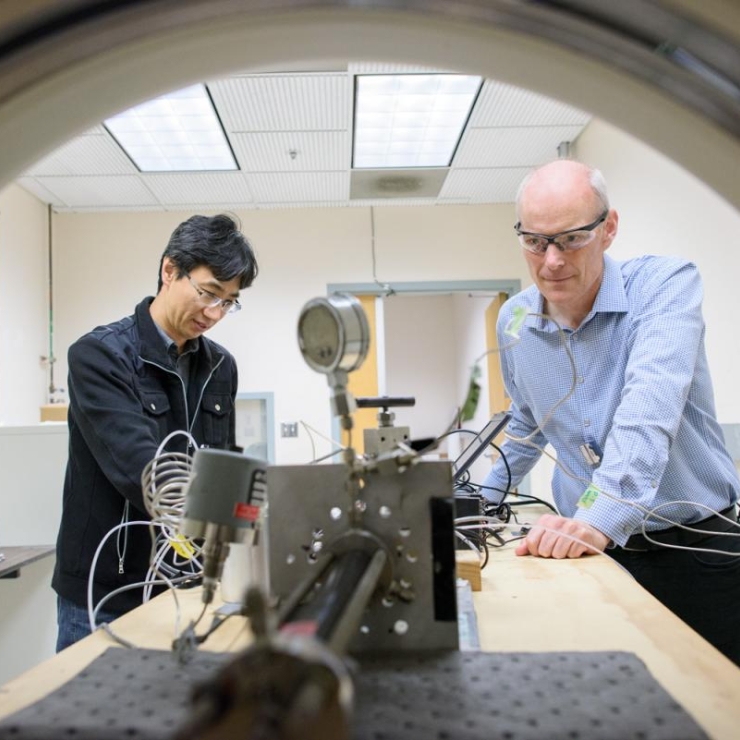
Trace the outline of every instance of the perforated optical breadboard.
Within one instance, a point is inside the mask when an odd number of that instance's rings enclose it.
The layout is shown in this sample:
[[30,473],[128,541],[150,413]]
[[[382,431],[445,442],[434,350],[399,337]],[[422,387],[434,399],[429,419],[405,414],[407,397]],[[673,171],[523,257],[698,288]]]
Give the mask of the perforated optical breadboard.
[[[357,705],[353,723],[353,740],[619,740],[705,740],[706,735],[679,705],[656,682],[636,656],[626,653],[503,653],[455,652],[450,653],[364,658],[356,681]],[[70,682],[41,701],[0,723],[0,740],[163,740],[170,737],[187,713],[190,689],[232,656],[201,652],[185,667],[179,666],[171,654],[161,651],[110,649]]]

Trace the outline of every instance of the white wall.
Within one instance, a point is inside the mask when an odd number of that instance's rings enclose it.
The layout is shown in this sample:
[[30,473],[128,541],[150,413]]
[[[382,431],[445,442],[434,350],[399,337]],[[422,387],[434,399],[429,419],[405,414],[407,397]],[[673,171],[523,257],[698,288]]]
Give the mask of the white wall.
[[[414,396],[417,404],[412,408],[395,407],[395,424],[409,426],[412,438],[437,437],[449,428],[467,397],[473,367],[477,364],[481,371],[476,381],[481,386],[479,402],[474,417],[461,425],[463,429],[478,433],[489,419],[487,362],[499,363],[498,355],[485,356],[486,344],[485,312],[492,299],[493,295],[472,295],[465,291],[440,295],[389,296],[383,303],[385,346],[385,372],[388,378],[386,394],[392,396]],[[445,453],[453,460],[472,438],[467,433],[449,434],[436,451]],[[471,480],[480,482],[490,466],[490,456],[483,455],[471,469]]]
[[[608,254],[617,260],[644,254],[675,255],[690,259],[697,264],[703,276],[705,296],[703,309],[707,327],[706,346],[713,379],[718,417],[722,423],[740,423],[740,393],[737,382],[740,371],[740,347],[738,343],[734,306],[740,267],[740,214],[700,181],[674,163],[632,137],[601,121],[593,120],[575,143],[574,156],[601,169],[608,183],[610,203],[620,214],[619,233]],[[552,463],[544,458],[531,475],[531,492],[540,495],[549,491]]]
[[451,422],[462,400],[458,394],[456,352],[456,342],[451,307],[453,298],[449,295],[402,296],[396,295],[384,299],[386,376],[387,380],[387,396],[413,396],[416,400],[416,406],[409,408],[398,407],[393,410],[396,415],[395,425],[409,425],[412,438],[435,437],[440,435]]
[[46,402],[49,382],[48,368],[40,361],[41,356],[48,355],[48,234],[46,206],[17,185],[9,185],[0,194],[0,334],[0,425],[13,425],[33,423],[39,420],[39,407]]
[[[51,545],[55,543],[61,513],[63,476],[66,463],[68,434],[65,423],[49,423],[20,427],[0,427],[0,469],[4,475],[0,489],[0,548],[16,545]],[[50,585],[55,558],[50,556],[21,569],[18,579],[0,580],[0,684],[53,655],[56,641],[56,599]]]
[[[295,340],[295,321],[305,300],[324,293],[328,282],[371,282],[370,215],[367,208],[242,211],[243,228],[257,250],[262,271],[254,287],[244,294],[245,311],[225,319],[211,335],[229,347],[238,358],[241,391],[274,391],[277,422],[304,420],[329,435],[331,428],[326,381],[303,366]],[[732,313],[724,296],[732,296],[740,259],[732,238],[740,229],[740,215],[697,180],[634,139],[597,120],[590,124],[575,145],[576,155],[601,167],[609,181],[613,205],[621,212],[620,234],[610,253],[619,259],[643,252],[677,253],[696,260],[705,276],[708,344],[721,422],[740,421],[740,393],[735,392],[740,353],[734,351]],[[75,338],[95,325],[129,314],[140,298],[155,291],[159,256],[173,228],[191,213],[55,214],[54,218],[55,332],[56,382],[66,386],[66,349]],[[377,276],[381,282],[519,278],[525,286],[531,281],[512,233],[513,207],[507,204],[492,206],[397,207],[375,209]],[[0,421],[19,424],[36,417],[38,404],[44,401],[46,374],[37,357],[46,348],[45,283],[45,208],[16,186],[4,193],[8,206],[0,209],[0,259],[8,268],[0,273],[0,299],[13,322],[5,322],[3,332],[13,350],[0,360]],[[277,439],[278,462],[304,462],[312,455],[309,440],[301,433],[296,439]],[[24,311],[16,310],[23,299]]]
[[[238,360],[241,391],[274,391],[276,424],[285,421],[305,421],[330,436],[329,394],[325,378],[306,368],[296,342],[296,322],[301,308],[308,299],[325,294],[328,283],[372,282],[369,208],[346,208],[240,212],[242,227],[256,249],[261,270],[253,288],[243,293],[244,311],[225,318],[209,335],[229,348]],[[94,326],[127,315],[143,296],[155,292],[157,265],[170,233],[189,213],[67,214],[55,216],[55,310],[60,373],[66,374],[66,347],[80,335]],[[375,209],[377,276],[381,281],[524,279],[527,268],[511,235],[512,205],[495,206],[395,207]],[[312,458],[311,442],[301,431],[296,439],[277,439],[276,458],[279,463],[302,463]],[[318,455],[329,451],[328,442],[324,450],[319,443]]]
[[[481,387],[479,402],[473,419],[462,424],[464,428],[477,432],[483,428],[491,417],[488,394],[488,364],[499,366],[499,355],[494,353],[483,356],[487,348],[486,336],[485,313],[494,296],[478,296],[456,295],[453,304],[455,331],[457,339],[457,351],[458,369],[457,373],[458,395],[463,399],[467,395],[473,369],[476,364],[481,369],[476,381]],[[490,448],[470,467],[470,482],[481,483],[490,467],[492,449]],[[472,440],[470,435],[457,435],[457,453]],[[499,412],[504,409],[494,409]]]
[[[369,209],[365,208],[241,211],[242,226],[257,250],[262,271],[254,287],[244,294],[245,311],[225,319],[211,334],[231,349],[238,359],[241,391],[274,391],[276,422],[304,420],[329,436],[331,428],[326,381],[303,366],[295,340],[295,321],[305,300],[325,293],[327,283],[372,282]],[[740,257],[730,236],[740,232],[740,215],[696,179],[634,139],[601,122],[592,121],[575,145],[575,155],[602,168],[608,180],[613,204],[621,214],[620,235],[610,251],[616,259],[644,252],[681,254],[697,261],[704,275],[706,291],[707,344],[715,382],[720,421],[740,422],[740,395],[735,389],[740,353],[734,351],[732,316],[724,296],[732,295]],[[66,348],[77,337],[94,326],[128,314],[140,298],[155,291],[158,259],[172,229],[191,213],[104,213],[100,214],[58,214],[54,216],[55,342],[58,384],[66,385]],[[382,282],[431,280],[520,279],[525,287],[531,282],[512,233],[513,207],[506,204],[493,206],[389,207],[375,208],[377,277]],[[19,398],[40,393],[30,387],[34,375],[26,376],[36,350],[12,379],[0,364],[0,419],[6,415],[10,404],[30,406]],[[307,461],[312,453],[309,440],[301,432],[297,439],[277,439],[276,457],[282,463]],[[27,342],[45,342],[44,326],[23,316],[17,325]],[[20,270],[43,272],[43,261],[26,252],[13,254]],[[468,319],[457,320],[459,341],[465,341],[460,329]],[[11,291],[16,287],[4,274],[0,278]],[[37,218],[34,227],[42,231],[43,218]]]
[[715,387],[718,415],[721,422],[740,422],[740,394],[736,380],[740,375],[740,351],[738,344],[734,305],[740,272],[740,214],[700,181],[669,160],[630,136],[603,122],[593,121],[577,141],[575,151],[579,158],[600,168],[608,181],[611,204],[620,214],[619,235],[610,250],[611,257],[623,259],[642,254],[678,255],[695,261],[703,276],[705,293],[704,314],[707,326],[707,349]]

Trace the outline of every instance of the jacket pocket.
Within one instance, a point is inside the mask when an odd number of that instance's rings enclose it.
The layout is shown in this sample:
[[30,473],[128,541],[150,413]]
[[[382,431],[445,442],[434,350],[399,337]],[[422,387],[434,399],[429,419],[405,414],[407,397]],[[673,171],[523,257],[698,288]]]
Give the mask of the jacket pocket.
[[167,413],[170,409],[170,403],[166,393],[159,391],[149,391],[141,390],[140,395],[141,401],[145,411],[152,416],[160,416]]
[[163,438],[170,430],[168,428],[168,420],[170,417],[170,402],[168,396],[163,391],[144,390],[140,390],[140,397],[143,409],[147,417],[151,419],[156,426],[159,432],[159,436]]
[[204,442],[207,446],[223,448],[227,446],[229,439],[230,421],[233,410],[233,402],[229,394],[210,393],[204,395],[201,404],[201,411],[203,422]]

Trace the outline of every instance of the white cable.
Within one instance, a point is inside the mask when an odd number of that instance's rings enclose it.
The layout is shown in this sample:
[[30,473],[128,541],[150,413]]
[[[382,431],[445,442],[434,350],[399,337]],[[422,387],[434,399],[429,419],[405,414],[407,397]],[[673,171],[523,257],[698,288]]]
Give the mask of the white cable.
[[[556,327],[571,367],[572,377],[571,386],[565,395],[549,410],[531,433],[524,437],[515,437],[504,432],[506,439],[533,447],[556,464],[570,478],[594,489],[598,494],[602,494],[613,501],[634,507],[645,515],[641,523],[641,533],[651,543],[676,549],[683,549],[699,552],[706,552],[740,556],[740,552],[736,554],[704,548],[696,548],[678,545],[667,545],[650,538],[646,529],[646,523],[652,516],[671,526],[694,532],[699,531],[692,527],[655,513],[659,509],[669,505],[684,503],[702,508],[740,528],[740,524],[724,517],[721,513],[707,506],[691,500],[675,500],[657,505],[650,509],[634,501],[604,491],[587,479],[581,477],[569,470],[565,464],[542,447],[531,441],[534,436],[543,430],[558,408],[564,404],[573,394],[577,386],[577,370],[573,354],[561,325],[549,315],[528,311],[525,318],[532,317],[541,318],[552,322]],[[517,344],[521,339],[517,336],[515,340],[503,347],[489,350],[476,360],[475,366],[488,354],[502,352]],[[713,533],[740,537],[740,533],[716,532]]]
[[157,450],[155,457],[159,457],[162,453],[168,442],[175,437],[181,435],[185,436],[193,449],[197,449],[198,445],[195,439],[188,431],[182,430],[175,430],[167,435],[160,444]]
[[455,536],[463,542],[467,547],[475,552],[478,556],[480,562],[483,562],[484,558],[484,554],[480,548],[468,538],[461,533],[457,527],[454,530]]
[[[181,579],[176,579],[172,581],[165,579],[162,581],[154,581],[154,585],[161,584],[168,585],[173,597],[175,601],[176,612],[174,634],[176,640],[180,635],[181,609],[175,585],[179,580],[188,580],[184,577]],[[123,592],[151,584],[153,582],[145,581],[135,583],[123,586],[106,595],[98,604],[93,613],[93,620],[97,619],[97,614],[106,601]],[[94,629],[102,629],[112,638],[125,647],[131,648],[136,647],[133,643],[120,637],[117,633],[114,632],[108,623],[103,623]]]
[[[645,528],[646,519],[642,521],[642,535],[645,539],[653,544],[672,549],[679,549],[697,552],[726,555],[732,557],[740,557],[740,552],[735,553],[711,548],[703,548],[692,546],[679,545],[660,542],[651,538]],[[686,500],[678,500],[657,505],[651,512],[651,514],[657,509],[668,505],[686,503],[690,503],[705,509],[737,528],[740,529],[740,522],[731,519],[705,505],[699,503]],[[720,535],[734,537],[740,537],[740,533],[708,531],[709,530],[699,530],[683,524],[675,523],[672,525],[682,529],[696,533],[706,531],[707,536]]]
[[[472,522],[489,522],[501,527],[521,529],[522,526],[538,527],[546,531],[575,541],[600,554],[608,554],[568,533],[541,525],[537,523],[528,525],[505,523],[494,517],[476,516],[461,517],[454,520],[456,529],[489,529],[491,524],[475,526],[459,526]],[[683,545],[668,544],[650,538],[648,533],[643,531],[643,536],[650,542],[658,546],[689,551],[723,555],[730,557],[740,557],[740,552],[735,553],[717,549]],[[739,537],[740,533],[706,531],[707,536],[718,535],[724,535],[732,537]],[[721,518],[740,529],[740,523],[726,517],[719,513],[714,512]],[[694,533],[705,531],[696,529],[685,525],[676,524],[676,526]],[[671,505],[675,503],[693,503],[689,501],[677,501],[658,505],[663,506]],[[710,511],[715,511],[708,507],[698,504]]]
[[[306,430],[312,445],[312,453],[314,457],[308,464],[312,464],[328,458],[348,448],[330,437],[324,434],[303,420],[300,420],[300,422]],[[328,454],[321,457],[316,457],[316,447],[313,438],[312,433],[332,444],[336,449]]]
[[[529,435],[519,438],[509,435],[504,432],[505,437],[515,442],[526,443],[538,433],[543,432],[545,426],[554,415],[557,410],[574,394],[577,387],[577,370],[574,357],[564,332],[559,323],[554,319],[548,315],[535,312],[527,312],[526,317],[532,317],[545,319],[551,321],[555,326],[564,348],[571,367],[572,377],[570,388],[564,396],[556,402],[554,406],[547,412],[542,420]],[[502,349],[507,349],[511,344]]]
[[[710,515],[719,516],[740,530],[740,523],[724,516],[718,511],[698,502],[686,499],[677,499],[658,504],[651,509],[637,502],[610,493],[600,488],[587,479],[579,476],[568,469],[566,465],[559,460],[545,449],[527,439],[524,443],[533,447],[557,464],[563,472],[574,480],[593,488],[598,494],[602,494],[613,501],[631,506],[644,514],[641,524],[641,534],[647,538],[646,524],[649,519],[656,518],[670,526],[693,532],[701,531],[690,525],[677,522],[670,518],[655,513],[658,509],[677,504],[686,504],[698,507],[710,512]],[[675,549],[685,549],[700,552],[717,552],[710,549],[704,549],[678,545],[670,545]],[[708,534],[719,534],[734,537],[740,536],[740,532],[736,533],[726,532],[708,532]],[[650,542],[663,546],[663,543],[650,539]],[[732,553],[721,553],[730,555]]]
[[304,420],[300,420],[300,422],[303,426],[308,436],[311,445],[312,451],[311,456],[314,461],[317,457],[317,453],[316,446],[312,432],[308,424]]
[[[565,537],[586,547],[594,555],[600,555],[606,557],[614,563],[629,576],[634,579],[634,577],[625,567],[606,552],[597,548],[593,545],[569,533],[558,530],[537,524],[526,526],[536,526],[547,532]],[[495,522],[497,526],[509,529],[517,529],[521,530],[522,525],[502,522],[494,517],[487,517],[472,516],[458,518],[454,521],[463,523],[468,520],[477,521]],[[490,524],[473,525],[465,529],[486,529],[490,528]],[[562,558],[563,560],[568,559],[578,559],[576,558]]]
[[150,522],[146,521],[137,521],[135,522],[128,522],[119,524],[114,527],[103,537],[96,550],[90,568],[90,572],[88,577],[87,596],[88,614],[90,627],[91,631],[95,631],[94,613],[93,606],[93,586],[95,570],[97,565],[97,561],[104,545],[110,536],[123,527],[137,525],[150,526]]
[[[200,554],[201,548],[180,536],[178,530],[184,510],[185,493],[192,469],[192,457],[184,452],[163,452],[168,443],[177,436],[185,436],[192,448],[197,448],[197,442],[188,431],[176,430],[167,435],[158,446],[156,456],[142,471],[142,491],[145,508],[152,518],[151,522],[124,522],[114,527],[103,537],[96,550],[90,568],[87,592],[88,614],[91,631],[95,631],[95,616],[101,604],[122,590],[118,589],[104,597],[94,610],[93,605],[93,581],[98,559],[104,545],[112,534],[128,526],[140,525],[148,527],[152,536],[152,555],[150,567],[143,582],[122,588],[127,591],[134,587],[143,587],[143,602],[147,601],[151,596],[153,585],[170,585],[174,582],[169,576],[178,572],[168,566],[169,573],[163,572],[165,566],[164,559],[171,548],[181,544],[192,550],[194,556],[190,560],[191,568],[203,569],[196,556]],[[186,578],[198,575],[194,569]],[[160,535],[154,534],[156,528],[160,528]],[[177,622],[179,626],[179,609]],[[178,562],[176,556],[173,561]]]

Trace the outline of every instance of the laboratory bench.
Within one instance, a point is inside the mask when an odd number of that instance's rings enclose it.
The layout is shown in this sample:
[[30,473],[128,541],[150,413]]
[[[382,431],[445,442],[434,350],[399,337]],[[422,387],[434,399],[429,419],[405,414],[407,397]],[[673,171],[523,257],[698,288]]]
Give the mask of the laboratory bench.
[[[606,556],[593,556],[572,560],[553,560],[516,556],[511,545],[491,552],[489,563],[482,573],[482,590],[473,594],[481,650],[493,652],[627,651],[643,662],[654,679],[689,713],[712,740],[736,740],[740,723],[740,670],[638,585],[627,572]],[[30,704],[62,685],[115,643],[104,632],[99,631],[0,687],[0,719]],[[114,622],[115,632],[140,647],[168,649],[175,633],[176,605],[172,595],[165,593]],[[200,649],[215,651],[236,651],[248,645],[252,636],[243,617],[233,617],[217,630]],[[200,588],[178,592],[181,628],[201,612]]]
[[51,555],[55,553],[55,545],[25,545],[23,546],[0,546],[0,579],[5,578],[15,578],[20,576],[21,569],[28,565]]

